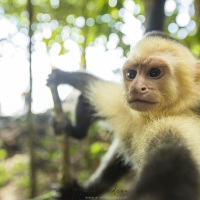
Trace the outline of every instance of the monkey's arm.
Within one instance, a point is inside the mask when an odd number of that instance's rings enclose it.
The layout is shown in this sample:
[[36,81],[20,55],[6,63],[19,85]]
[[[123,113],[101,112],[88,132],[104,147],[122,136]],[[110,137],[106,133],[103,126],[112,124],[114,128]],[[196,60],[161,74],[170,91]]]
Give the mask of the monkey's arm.
[[55,122],[53,125],[56,134],[61,127],[64,126],[64,128],[68,134],[74,138],[78,139],[82,139],[86,137],[88,130],[90,126],[97,118],[97,117],[93,115],[95,114],[95,110],[87,98],[86,90],[87,92],[89,87],[90,86],[88,85],[93,83],[91,82],[95,82],[100,81],[100,79],[94,76],[84,72],[65,72],[58,69],[54,70],[53,70],[49,77],[47,81],[47,85],[53,84],[57,86],[61,84],[67,84],[72,86],[77,89],[82,93],[79,97],[77,103],[75,115],[75,124],[72,124],[66,117],[66,123],[64,124],[59,124]]
[[92,197],[94,198],[112,189],[113,185],[123,176],[128,173],[131,169],[131,167],[123,161],[123,158],[119,156],[117,152],[118,148],[117,142],[115,140],[110,147],[108,151],[101,161],[101,162],[98,168],[94,174],[89,178],[89,180],[84,183],[79,185],[77,183],[73,186],[68,187],[64,188],[61,189],[62,200],[69,200],[73,199],[80,200],[85,199],[85,197]]
[[[78,139],[83,139],[87,134],[88,130],[90,126],[95,120],[108,118],[112,115],[116,116],[116,109],[120,108],[122,104],[121,97],[120,88],[119,84],[112,83],[108,81],[105,81],[85,72],[65,72],[57,69],[57,70],[52,71],[47,81],[47,85],[53,84],[55,85],[64,84],[68,84],[79,90],[81,94],[78,99],[75,115],[75,123],[73,124],[67,119],[65,124],[63,124],[64,128],[65,128],[67,133],[71,136]],[[55,130],[57,129],[59,130],[59,124],[54,123],[55,132],[59,132]]]
[[65,123],[63,124],[57,123],[54,119],[53,126],[55,134],[60,133],[59,129],[64,129],[66,133],[72,137],[81,140],[79,139],[84,139],[87,135],[89,129],[92,123],[98,119],[100,118],[94,115],[95,111],[88,101],[85,96],[81,95],[78,98],[75,113],[75,121],[73,124],[67,117],[66,115],[65,119]]
[[120,156],[117,152],[119,148],[118,143],[117,141],[113,141],[113,142],[105,156],[102,158],[101,163],[100,165],[96,171],[89,179],[84,185],[85,190],[88,191],[96,191],[96,195],[102,194],[103,193],[109,190],[117,181],[131,170],[131,166],[125,163],[122,156]]
[[47,85],[52,84],[58,85],[63,84],[68,84],[72,86],[77,89],[83,93],[85,93],[87,89],[89,84],[93,81],[98,81],[102,80],[90,74],[83,72],[65,72],[58,69],[55,70],[53,70],[49,77],[47,81]]

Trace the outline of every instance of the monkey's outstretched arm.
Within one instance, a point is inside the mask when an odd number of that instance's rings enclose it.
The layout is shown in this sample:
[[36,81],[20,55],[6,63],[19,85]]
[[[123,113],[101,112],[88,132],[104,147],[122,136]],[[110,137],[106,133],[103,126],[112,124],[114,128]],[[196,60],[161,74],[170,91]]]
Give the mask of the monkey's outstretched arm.
[[86,91],[89,84],[93,81],[98,81],[102,80],[90,74],[83,72],[65,72],[58,69],[54,70],[53,70],[49,77],[47,81],[47,85],[52,84],[58,85],[63,84],[68,84],[72,86],[80,91],[84,94]]
[[[75,122],[73,123],[72,124],[68,118],[66,118],[65,124],[62,125],[65,127],[63,127],[67,134],[74,138],[79,139],[84,139],[87,135],[89,129],[92,123],[98,119],[99,118],[94,115],[95,113],[95,111],[88,101],[85,96],[81,95],[80,95],[77,102],[75,114]],[[53,125],[55,132],[55,133],[59,133],[59,128],[61,127],[56,127],[60,125],[56,123],[56,120],[53,124]]]
[[[78,99],[76,108],[75,117],[75,124],[72,124],[67,118],[66,120],[66,124],[65,122],[64,127],[69,135],[77,139],[82,139],[86,137],[88,130],[90,126],[97,118],[94,114],[95,114],[95,111],[86,97],[87,97],[86,93],[89,84],[92,84],[92,82],[99,81],[100,79],[94,76],[84,72],[65,72],[58,69],[54,70],[53,70],[49,77],[47,81],[47,85],[54,84],[54,85],[67,84],[72,86],[77,89],[81,92],[81,94]],[[54,127],[55,131],[60,128],[61,127],[57,127],[58,124],[54,123]]]

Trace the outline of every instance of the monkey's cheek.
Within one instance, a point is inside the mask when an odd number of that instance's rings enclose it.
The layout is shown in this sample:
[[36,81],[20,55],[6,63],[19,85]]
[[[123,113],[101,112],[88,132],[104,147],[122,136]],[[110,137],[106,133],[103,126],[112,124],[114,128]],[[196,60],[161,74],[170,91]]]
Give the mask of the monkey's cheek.
[[131,109],[141,112],[150,111],[155,109],[157,105],[157,103],[147,102],[137,101],[133,101],[135,102],[130,102],[129,105]]

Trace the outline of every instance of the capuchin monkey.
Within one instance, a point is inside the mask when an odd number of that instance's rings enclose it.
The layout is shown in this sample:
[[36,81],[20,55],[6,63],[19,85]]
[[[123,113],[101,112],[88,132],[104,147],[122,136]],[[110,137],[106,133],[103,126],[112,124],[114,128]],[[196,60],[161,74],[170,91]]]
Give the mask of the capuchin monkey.
[[200,103],[200,67],[199,63],[188,49],[178,41],[160,32],[150,32],[143,37],[135,46],[132,53],[125,63],[122,70],[123,78],[123,84],[114,83],[102,80],[92,75],[82,72],[65,72],[58,70],[53,71],[48,80],[48,84],[68,84],[81,91],[77,107],[76,125],[66,124],[66,130],[71,136],[80,139],[85,137],[91,123],[98,119],[104,119],[108,124],[114,135],[113,143],[112,144],[96,172],[92,175],[90,179],[81,185],[75,182],[61,189],[61,199],[70,200],[68,199],[80,200],[90,198],[95,198],[113,187],[116,181],[129,172],[134,171],[134,182],[129,192],[123,194],[123,198],[130,200],[196,200],[200,199],[199,187],[200,183],[200,116],[198,112]]

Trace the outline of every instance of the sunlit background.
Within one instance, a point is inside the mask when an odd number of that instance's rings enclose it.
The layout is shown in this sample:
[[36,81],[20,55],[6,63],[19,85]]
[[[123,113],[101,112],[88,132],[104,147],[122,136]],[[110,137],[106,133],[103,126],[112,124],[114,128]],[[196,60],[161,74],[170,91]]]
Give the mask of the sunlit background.
[[[145,18],[142,14],[141,8],[138,1],[126,0],[123,5],[124,7],[109,14],[100,15],[95,18],[88,18],[86,19],[82,16],[78,16],[71,14],[66,17],[66,25],[63,25],[60,35],[53,41],[48,41],[48,47],[44,40],[50,39],[56,30],[60,29],[59,22],[55,20],[47,13],[37,13],[37,23],[34,23],[32,27],[34,34],[32,39],[33,47],[32,51],[33,87],[33,105],[32,109],[34,113],[43,112],[53,106],[53,104],[50,91],[46,85],[46,79],[51,71],[51,67],[54,66],[67,71],[72,71],[80,69],[80,62],[82,50],[80,44],[84,42],[85,38],[79,31],[86,26],[92,27],[96,24],[101,23],[105,23],[114,28],[123,34],[122,38],[115,32],[106,36],[100,36],[90,43],[86,49],[87,71],[105,79],[110,80],[119,81],[119,75],[115,72],[121,68],[129,52],[124,52],[123,48],[118,45],[121,40],[126,45],[133,47],[136,42],[141,38],[145,30],[144,29]],[[11,16],[5,13],[5,7],[0,7],[0,115],[20,115],[24,113],[25,100],[23,94],[29,91],[29,68],[27,47],[29,42],[28,31],[28,13],[24,11],[20,13],[22,20],[15,16]],[[196,26],[195,21],[191,19],[195,13],[193,0],[167,0],[165,6],[165,15],[170,16],[177,12],[175,20],[168,24],[168,32],[180,39],[184,39],[189,35],[196,35]],[[62,99],[66,98],[72,89],[67,86],[59,87],[59,92]],[[51,5],[54,9],[59,6],[59,0],[52,0]],[[118,0],[109,0],[109,7],[115,7]],[[87,4],[87,8],[92,10],[95,5],[92,1]],[[16,2],[24,4],[24,0]],[[62,46],[59,41],[63,41],[63,47]],[[35,0],[35,6],[39,2]],[[121,17],[121,21],[116,20]],[[63,53],[62,47],[66,52]]]

